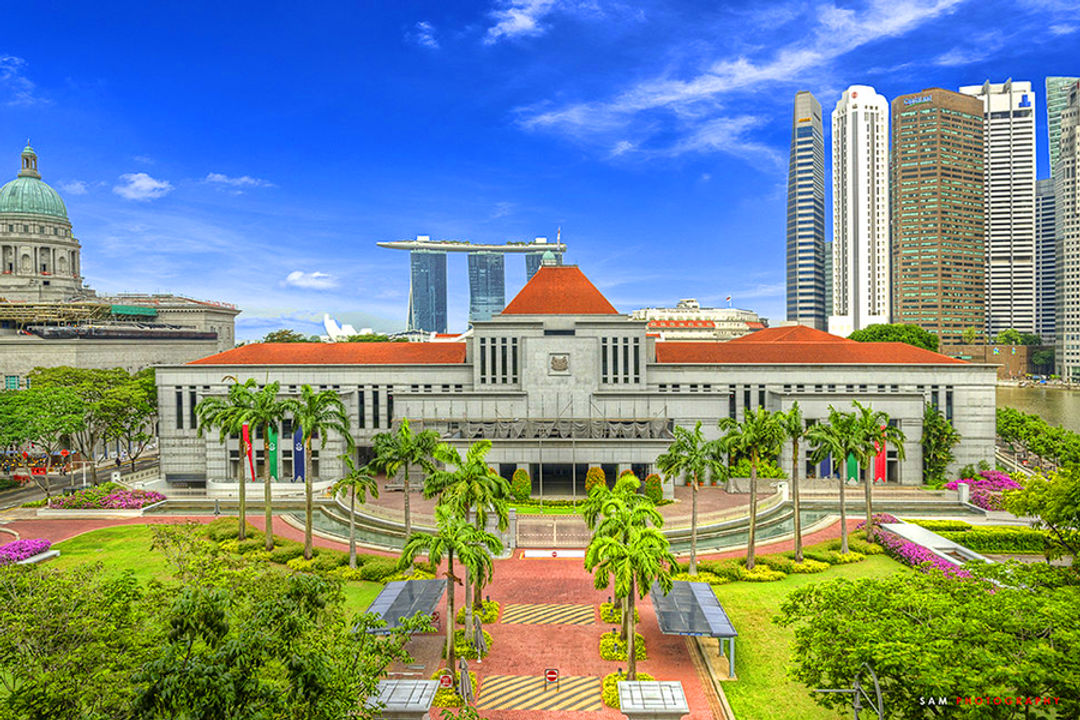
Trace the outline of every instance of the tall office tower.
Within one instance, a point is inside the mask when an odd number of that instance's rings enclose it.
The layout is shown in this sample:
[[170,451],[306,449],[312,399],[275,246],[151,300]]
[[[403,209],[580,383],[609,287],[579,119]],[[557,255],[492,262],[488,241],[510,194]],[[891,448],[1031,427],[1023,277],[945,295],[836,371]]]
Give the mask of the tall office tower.
[[447,328],[447,260],[445,252],[424,250],[412,250],[410,254],[410,287],[408,321],[408,329],[445,333]]
[[888,171],[888,101],[870,86],[854,85],[846,90],[832,113],[833,233],[833,314],[829,316],[828,331],[835,335],[845,336],[870,324],[889,322],[890,304],[889,202]]
[[1074,382],[1080,381],[1080,81],[1070,89],[1067,107],[1061,114],[1058,160],[1055,177],[1057,260],[1057,282],[1055,362],[1058,374]]
[[1012,328],[1025,333],[1035,333],[1035,314],[1035,97],[1029,82],[1009,82],[960,87],[960,93],[980,98],[983,103],[984,127],[984,207],[986,266],[986,330],[991,339],[1001,331]]
[[504,254],[494,252],[470,252],[468,256],[468,270],[470,290],[470,299],[469,322],[486,321],[491,320],[493,314],[500,313],[505,306],[505,275]]
[[942,344],[959,344],[964,328],[984,328],[985,319],[983,211],[983,103],[976,98],[936,87],[895,98],[892,102],[892,144],[891,175],[892,317],[895,322],[917,325],[937,335]]
[[1036,270],[1036,332],[1046,344],[1053,344],[1055,337],[1056,317],[1056,280],[1057,264],[1056,197],[1053,178],[1036,181],[1036,252],[1035,256]]
[[787,320],[822,330],[826,328],[824,265],[824,146],[822,126],[821,106],[809,91],[799,91],[795,97],[790,149],[786,235],[786,280]]
[[1059,154],[1060,114],[1067,107],[1069,90],[1080,78],[1059,76],[1049,76],[1045,79],[1049,157],[1050,159],[1050,178],[1054,177],[1055,168]]
[[833,245],[832,241],[827,241],[823,243],[824,251],[823,250],[824,283],[824,312],[826,317],[833,315]]
[[[546,251],[541,250],[540,252],[532,252],[525,254],[526,274],[526,283],[533,276],[542,264],[543,255]],[[536,237],[533,243],[542,245],[547,243],[547,237]],[[556,264],[561,266],[563,254],[555,251]],[[561,243],[561,237],[556,241]]]

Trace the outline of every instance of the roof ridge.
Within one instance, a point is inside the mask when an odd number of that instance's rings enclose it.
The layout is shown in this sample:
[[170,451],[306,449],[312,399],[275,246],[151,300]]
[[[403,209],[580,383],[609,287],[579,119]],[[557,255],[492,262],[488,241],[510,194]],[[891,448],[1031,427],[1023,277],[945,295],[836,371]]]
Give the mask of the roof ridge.
[[501,315],[620,315],[618,311],[576,265],[545,265],[540,267],[502,311]]

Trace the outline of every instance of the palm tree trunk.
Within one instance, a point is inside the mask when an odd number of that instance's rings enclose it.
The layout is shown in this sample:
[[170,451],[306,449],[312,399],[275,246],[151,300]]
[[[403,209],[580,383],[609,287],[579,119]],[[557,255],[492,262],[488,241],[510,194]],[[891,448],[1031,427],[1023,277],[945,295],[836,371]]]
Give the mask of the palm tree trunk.
[[757,460],[756,453],[751,455],[751,464],[750,511],[748,538],[747,557],[746,568],[751,571],[755,564],[755,550],[757,515],[757,505],[756,468]]
[[800,505],[798,472],[799,468],[799,444],[797,439],[793,439],[792,482],[793,517],[794,525],[794,551],[796,563],[802,563],[803,559],[801,530],[801,524]]
[[864,470],[866,522],[865,528],[867,542],[873,542],[874,533],[872,522],[872,489],[873,477],[872,460],[873,456],[868,456],[868,461]]
[[239,519],[238,540],[243,541],[246,537],[246,489],[245,484],[246,474],[244,461],[246,458],[246,447],[241,436],[240,444],[240,448],[238,480]]
[[313,501],[312,497],[313,491],[311,473],[311,438],[310,436],[305,439],[305,456],[304,460],[305,466],[305,545],[304,556],[305,560],[311,560],[313,556],[312,524],[313,520]]
[[264,427],[264,466],[263,470],[264,478],[264,505],[265,533],[266,537],[264,546],[267,551],[272,551],[274,546],[272,527],[272,506],[271,497],[272,493],[270,471],[269,473],[270,463],[269,430],[270,426],[269,424]]
[[411,534],[411,519],[410,496],[409,463],[404,463],[404,481],[403,485],[404,491],[404,511],[405,537],[408,538]]
[[629,600],[626,596],[619,598],[620,613],[621,615],[620,624],[620,642],[627,643],[629,623]]
[[848,536],[846,520],[845,486],[847,480],[845,476],[847,472],[846,461],[844,457],[844,464],[841,471],[839,499],[840,505],[841,530],[842,536],[841,553],[845,554],[848,553]]
[[454,639],[455,622],[454,599],[453,564],[453,554],[451,550],[448,554],[447,585],[447,615],[446,620],[447,650],[446,655],[448,668],[455,677],[457,676],[456,659]]
[[628,596],[628,610],[627,614],[628,628],[626,643],[628,655],[628,680],[632,681],[636,680],[636,627],[634,621],[635,599],[635,583],[632,576]]
[[484,585],[486,581],[483,575],[478,574],[474,583],[473,608],[480,608],[480,612],[482,615],[484,609],[482,593]]
[[695,469],[692,491],[692,517],[691,540],[691,549],[689,570],[690,574],[697,574],[696,554],[697,536],[697,511],[698,489],[698,473]]
[[356,551],[355,528],[355,501],[356,495],[355,488],[353,488],[350,497],[350,512],[349,535],[349,567],[356,570]]
[[472,606],[472,595],[470,592],[470,575],[469,568],[465,565],[464,570],[465,575],[464,580],[465,604],[464,623],[466,638],[472,638],[474,629],[473,623]]

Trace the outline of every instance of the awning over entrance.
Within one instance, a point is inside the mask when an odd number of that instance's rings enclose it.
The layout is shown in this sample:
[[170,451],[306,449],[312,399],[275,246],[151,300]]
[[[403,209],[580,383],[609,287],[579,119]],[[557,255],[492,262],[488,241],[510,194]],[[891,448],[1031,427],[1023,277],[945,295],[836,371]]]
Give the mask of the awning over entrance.
[[446,589],[446,581],[438,579],[426,579],[422,580],[398,581],[388,583],[368,608],[368,613],[376,613],[386,621],[386,627],[370,630],[374,633],[385,634],[402,624],[402,619],[409,618],[417,613],[432,614],[440,601]]
[[724,639],[728,640],[728,659],[729,675],[735,678],[735,639],[738,634],[709,584],[698,582],[674,581],[670,593],[663,595],[658,585],[654,583],[651,590],[651,597],[661,631],[665,634],[714,637],[718,638],[721,655],[724,651]]

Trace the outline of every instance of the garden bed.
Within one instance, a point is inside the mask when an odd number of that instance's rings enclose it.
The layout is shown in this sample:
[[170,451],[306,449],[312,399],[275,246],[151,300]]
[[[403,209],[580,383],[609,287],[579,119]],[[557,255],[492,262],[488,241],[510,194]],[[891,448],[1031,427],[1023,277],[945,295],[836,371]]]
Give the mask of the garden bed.
[[0,546],[0,565],[12,563],[17,564],[34,564],[58,556],[60,551],[51,549],[51,542],[46,539],[37,538],[35,539],[20,539]]
[[96,486],[79,490],[68,495],[50,498],[46,507],[39,509],[38,516],[72,516],[90,511],[95,515],[99,511],[106,511],[111,515],[138,516],[148,509],[165,501],[166,497],[159,492],[146,490],[131,490],[117,483],[109,482]]

